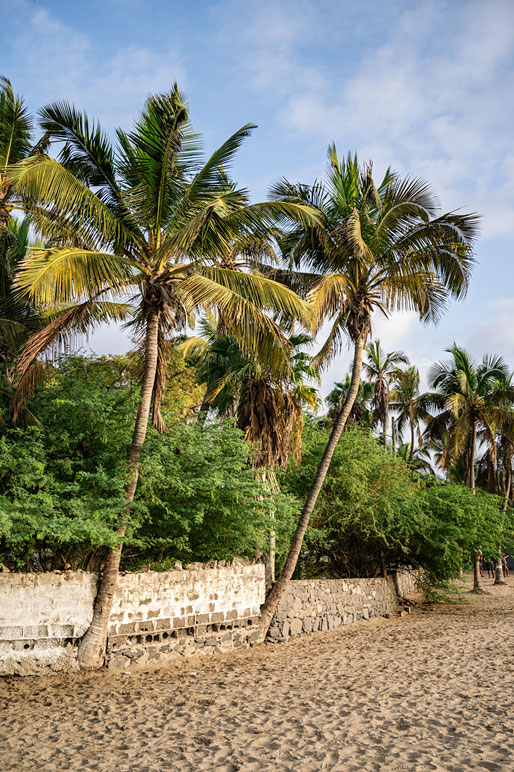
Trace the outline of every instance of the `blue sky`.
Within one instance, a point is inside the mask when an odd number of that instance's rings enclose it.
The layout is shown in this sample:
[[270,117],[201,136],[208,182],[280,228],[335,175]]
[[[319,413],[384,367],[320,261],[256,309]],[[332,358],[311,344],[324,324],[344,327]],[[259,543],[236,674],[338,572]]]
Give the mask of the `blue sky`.
[[[514,369],[514,268],[514,2],[510,0],[425,0],[360,1],[316,0],[181,2],[158,0],[90,0],[81,3],[56,0],[0,0],[9,12],[2,14],[0,69],[34,110],[52,100],[68,99],[100,120],[105,128],[128,127],[150,92],[167,90],[175,79],[189,99],[193,121],[205,137],[206,151],[212,150],[237,128],[250,121],[259,125],[236,161],[233,177],[249,188],[255,201],[264,198],[269,184],[280,176],[308,183],[325,171],[327,143],[335,140],[340,154],[356,150],[362,160],[372,159],[378,176],[389,164],[403,174],[421,175],[434,185],[443,208],[478,212],[483,216],[482,233],[476,252],[478,262],[467,300],[451,306],[438,328],[421,326],[411,314],[376,320],[375,333],[387,348],[403,348],[423,372],[455,340],[480,358],[486,350],[502,353]],[[122,350],[126,343],[123,334],[111,328],[95,333],[87,344],[99,353]],[[351,358],[346,352],[324,377],[324,391],[344,374]]]

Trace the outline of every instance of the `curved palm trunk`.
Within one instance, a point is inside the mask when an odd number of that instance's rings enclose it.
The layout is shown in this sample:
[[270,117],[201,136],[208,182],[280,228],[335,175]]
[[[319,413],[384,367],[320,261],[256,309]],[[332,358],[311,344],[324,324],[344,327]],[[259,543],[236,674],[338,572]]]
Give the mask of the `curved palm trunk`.
[[[118,532],[121,541],[117,547],[110,549],[102,572],[93,612],[93,616],[90,627],[82,639],[79,647],[78,658],[80,666],[87,669],[96,669],[103,665],[108,626],[117,580],[122,548],[122,541],[125,534],[129,515],[129,506],[125,510]],[[158,337],[159,319],[158,312],[154,311],[147,320],[145,345],[145,365],[140,399],[129,456],[130,476],[126,489],[126,503],[130,505],[134,499],[139,473],[141,451],[146,435],[152,396],[156,374],[158,355]]]
[[349,416],[357,395],[361,377],[363,354],[366,335],[356,342],[355,347],[351,382],[347,397],[336,419],[327,445],[317,470],[314,481],[304,506],[296,529],[284,567],[261,609],[261,616],[259,624],[260,636],[259,640],[263,641],[266,635],[277,607],[295,570],[309,521],[325,479],[336,447]]

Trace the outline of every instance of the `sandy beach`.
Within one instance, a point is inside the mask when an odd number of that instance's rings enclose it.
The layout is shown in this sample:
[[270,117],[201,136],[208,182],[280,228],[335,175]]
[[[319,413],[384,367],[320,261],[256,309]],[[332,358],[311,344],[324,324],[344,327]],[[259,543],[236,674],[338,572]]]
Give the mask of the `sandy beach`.
[[508,587],[493,587],[491,580],[484,579],[484,596],[462,596],[469,602],[423,608],[407,616],[359,623],[328,633],[316,633],[285,644],[265,645],[252,650],[181,661],[159,670],[121,674],[107,673],[40,678],[8,678],[0,682],[0,766],[3,772],[63,771],[130,772],[197,771],[236,772],[336,770],[342,772],[487,770],[497,772],[514,768],[514,579],[510,577]]

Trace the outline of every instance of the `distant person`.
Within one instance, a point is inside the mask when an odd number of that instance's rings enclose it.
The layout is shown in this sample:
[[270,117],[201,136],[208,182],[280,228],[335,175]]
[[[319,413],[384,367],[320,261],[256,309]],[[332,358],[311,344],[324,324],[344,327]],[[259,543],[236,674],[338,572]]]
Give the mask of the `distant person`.
[[495,578],[495,561],[490,559],[489,559],[486,564],[487,569],[488,573],[488,578]]
[[478,558],[479,572],[479,576],[482,577],[484,576],[483,571],[483,556],[479,554]]
[[508,555],[505,555],[502,560],[503,576],[504,578],[508,577],[509,573],[508,563],[507,561]]

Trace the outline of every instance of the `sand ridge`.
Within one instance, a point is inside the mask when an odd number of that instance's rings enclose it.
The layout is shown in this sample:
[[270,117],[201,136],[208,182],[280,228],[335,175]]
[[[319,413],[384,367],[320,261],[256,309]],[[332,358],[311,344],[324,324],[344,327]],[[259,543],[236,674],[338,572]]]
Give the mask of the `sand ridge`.
[[5,772],[112,772],[260,772],[264,770],[307,772],[330,769],[336,772],[461,772],[468,769],[501,772],[514,768],[514,662],[512,653],[514,626],[514,579],[510,577],[508,587],[493,587],[490,580],[483,580],[488,593],[460,605],[441,605],[400,618],[372,620],[280,644],[260,646],[255,649],[186,660],[157,670],[122,674],[102,673],[41,678],[10,678],[0,681],[0,768]]

